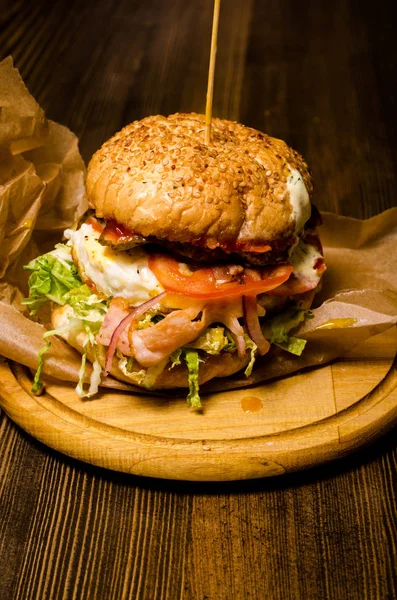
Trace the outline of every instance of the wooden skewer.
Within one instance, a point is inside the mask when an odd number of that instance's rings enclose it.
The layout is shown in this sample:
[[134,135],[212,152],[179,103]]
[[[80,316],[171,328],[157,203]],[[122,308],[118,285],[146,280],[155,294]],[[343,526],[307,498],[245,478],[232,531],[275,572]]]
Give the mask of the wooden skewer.
[[217,41],[219,18],[221,0],[214,0],[214,6],[213,19],[211,43],[210,58],[208,79],[207,90],[205,119],[206,123],[205,134],[205,143],[210,145],[211,139],[211,131],[212,111],[214,80],[216,55],[217,49]]

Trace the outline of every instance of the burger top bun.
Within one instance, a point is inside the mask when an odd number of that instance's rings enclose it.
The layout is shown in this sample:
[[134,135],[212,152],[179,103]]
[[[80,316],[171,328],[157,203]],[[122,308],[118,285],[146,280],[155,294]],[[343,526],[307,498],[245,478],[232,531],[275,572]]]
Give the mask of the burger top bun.
[[127,126],[105,143],[94,155],[88,167],[87,182],[87,196],[98,217],[115,220],[137,234],[214,249],[219,247],[231,250],[265,246],[284,247],[293,244],[294,234],[299,234],[310,215],[311,181],[307,166],[300,155],[280,140],[234,122],[218,119],[212,119],[210,146],[204,143],[205,116],[197,114],[175,114],[168,117],[150,116]]

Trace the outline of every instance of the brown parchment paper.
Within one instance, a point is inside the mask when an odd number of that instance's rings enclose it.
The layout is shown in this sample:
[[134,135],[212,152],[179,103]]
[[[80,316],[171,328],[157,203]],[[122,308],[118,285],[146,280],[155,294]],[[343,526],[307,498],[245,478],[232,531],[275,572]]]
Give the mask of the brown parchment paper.
[[[77,139],[67,128],[46,119],[43,111],[29,93],[13,64],[10,57],[0,63],[0,355],[35,369],[45,327],[29,318],[20,300],[27,294],[28,274],[21,268],[34,257],[48,250],[61,239],[62,232],[86,211],[84,191],[85,166],[79,153]],[[323,214],[323,225],[320,232],[328,268],[323,279],[323,286],[315,301],[314,318],[306,321],[296,334],[307,339],[308,343],[302,356],[296,357],[282,351],[273,351],[270,356],[259,358],[250,378],[238,374],[224,380],[214,380],[201,387],[203,392],[238,388],[295,372],[309,366],[322,365],[344,354],[364,340],[393,326],[397,321],[397,207],[365,221],[343,217],[328,213]],[[81,356],[60,339],[54,339],[45,360],[44,374],[64,381],[77,382]],[[102,382],[105,387],[146,393],[141,388],[123,383],[108,377]],[[318,329],[323,324],[340,318],[356,320],[352,326],[338,329]]]

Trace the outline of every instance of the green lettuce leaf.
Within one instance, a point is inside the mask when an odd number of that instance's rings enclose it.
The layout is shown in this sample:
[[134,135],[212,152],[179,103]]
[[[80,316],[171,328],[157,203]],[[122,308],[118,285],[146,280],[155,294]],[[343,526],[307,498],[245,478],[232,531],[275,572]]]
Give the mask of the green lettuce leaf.
[[188,377],[189,385],[189,392],[187,398],[187,403],[189,407],[197,408],[201,408],[202,406],[199,394],[199,382],[198,378],[199,374],[199,363],[201,362],[197,351],[193,349],[186,349],[184,353],[184,358],[186,362],[188,369],[189,373]]
[[306,339],[298,338],[293,336],[289,336],[286,342],[278,343],[275,344],[284,350],[289,352],[295,355],[300,356],[305,348],[306,343]]
[[95,330],[98,331],[103,321],[105,315],[108,309],[108,302],[101,300],[89,289],[87,285],[83,284],[67,293],[64,296],[65,303],[71,306],[75,317],[79,318],[85,322],[96,323],[100,326]]
[[263,335],[273,344],[293,354],[300,356],[302,353],[306,344],[306,340],[289,335],[289,332],[297,327],[307,318],[312,316],[312,311],[298,310],[292,308],[277,315],[266,321],[262,328]]
[[169,365],[169,370],[170,370],[176,366],[181,364],[182,347],[176,350],[170,354],[169,359],[171,363],[170,367]]
[[33,393],[37,394],[43,386],[41,379],[41,375],[44,364],[44,360],[43,355],[48,351],[51,346],[51,343],[48,338],[55,335],[60,335],[66,331],[66,326],[64,325],[57,329],[46,331],[43,335],[43,339],[45,344],[40,350],[38,354],[38,366],[34,378],[32,388]]
[[[29,307],[31,314],[35,314],[46,302],[51,301],[63,306],[67,304],[70,308],[67,323],[58,329],[46,332],[43,336],[44,340],[53,335],[59,335],[67,340],[69,336],[76,336],[83,332],[86,336],[76,392],[81,396],[90,396],[96,393],[100,382],[102,369],[97,357],[97,344],[95,338],[102,324],[108,308],[107,303],[99,299],[81,280],[72,259],[70,246],[58,244],[54,250],[35,259],[24,268],[32,273],[29,278],[30,296],[22,302]],[[43,356],[50,346],[48,341],[39,353],[38,362],[38,368],[35,375],[32,391],[37,393],[43,384],[40,379],[44,361]],[[85,392],[83,387],[87,356],[89,349],[94,358],[89,390]]]
[[38,366],[34,378],[32,388],[32,393],[36,394],[40,391],[43,386],[41,379],[41,373],[44,365],[44,361],[43,356],[49,349],[51,345],[51,341],[47,341],[44,347],[42,347],[38,354]]
[[225,333],[224,327],[218,326],[214,327],[210,327],[204,331],[202,335],[196,340],[188,345],[189,347],[202,350],[212,355],[217,355],[229,344],[229,340]]
[[28,283],[30,292],[29,297],[24,300],[23,303],[29,307],[31,314],[35,314],[47,301],[51,300],[63,306],[67,301],[67,293],[74,289],[82,286],[82,282],[79,276],[76,268],[72,260],[69,247],[59,244],[56,249],[35,259],[23,268],[31,272]]
[[156,324],[163,319],[164,319],[164,315],[154,310],[150,310],[141,318],[140,318],[137,324],[137,328],[138,330],[147,328]]
[[246,334],[244,336],[245,345],[246,349],[250,350],[251,357],[250,355],[250,361],[246,368],[244,372],[247,378],[251,375],[255,361],[256,358],[257,346],[250,337]]
[[84,397],[84,378],[86,365],[87,353],[87,349],[82,355],[82,359],[79,371],[79,381],[75,389],[76,393],[81,397]]
[[169,361],[169,357],[166,358],[158,364],[146,369],[144,367],[137,371],[132,369],[138,364],[133,357],[127,357],[118,351],[119,363],[118,365],[122,372],[135,384],[146,387],[147,389],[151,389],[160,375],[164,370]]
[[[79,381],[76,388],[77,394],[82,397],[90,397],[97,393],[99,384],[101,379],[102,368],[98,358],[98,346],[95,337],[101,326],[106,310],[100,311],[93,311],[93,314],[83,318],[78,316],[75,305],[73,306],[67,305],[67,321],[58,328],[44,333],[43,340],[48,342],[39,352],[39,361],[33,384],[32,391],[36,394],[42,386],[41,378],[41,374],[44,362],[43,356],[50,346],[49,337],[57,335],[69,342],[78,336],[85,335],[84,344],[83,342],[84,349],[79,375]],[[84,378],[86,367],[86,361],[88,354],[93,361],[92,366],[93,370],[90,379],[90,383],[88,391],[84,391]],[[97,312],[98,320],[93,319]],[[97,298],[96,302],[101,302]]]
[[168,357],[156,365],[150,367],[146,370],[146,374],[142,384],[148,389],[152,388],[158,378],[164,370],[169,361]]
[[143,368],[138,371],[134,371],[132,370],[137,361],[132,357],[127,357],[118,351],[117,352],[119,359],[118,365],[121,371],[134,383],[138,385],[143,385],[146,375],[147,371]]
[[[83,345],[84,351],[79,372],[79,381],[75,389],[77,394],[81,397],[90,397],[98,392],[99,385],[101,381],[102,367],[98,359],[98,346],[95,339],[95,332],[92,330],[93,324],[89,322],[80,321],[80,327],[85,331],[86,337]],[[90,378],[90,383],[88,391],[84,391],[84,381],[85,377],[86,361],[89,351],[91,351],[92,371]],[[76,323],[78,323],[78,319],[73,318],[69,321],[76,327]]]

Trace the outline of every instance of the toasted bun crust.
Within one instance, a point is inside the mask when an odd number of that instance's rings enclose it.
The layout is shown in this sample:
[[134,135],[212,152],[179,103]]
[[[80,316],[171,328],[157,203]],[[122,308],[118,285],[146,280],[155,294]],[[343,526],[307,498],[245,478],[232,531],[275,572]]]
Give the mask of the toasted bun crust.
[[290,238],[296,228],[286,183],[290,172],[289,166],[298,170],[303,179],[310,198],[312,194],[311,178],[302,157],[280,140],[234,122],[213,118],[211,145],[204,144],[205,116],[193,113],[146,117],[127,126],[109,140],[94,155],[88,167],[87,182],[87,196],[98,217],[114,219],[141,236],[153,236],[173,242],[189,243],[213,249],[217,247],[232,248],[252,244],[269,244]]
[[[225,353],[215,356],[207,356],[200,365],[199,378],[199,384],[203,384],[213,378],[218,377],[226,377],[231,375],[248,365],[249,357],[239,358],[236,353]],[[152,388],[153,390],[162,389],[185,388],[189,387],[188,378],[188,371],[185,365],[181,365],[173,368],[171,371],[166,368],[158,378]],[[66,304],[65,306],[55,306],[52,311],[51,316],[51,321],[54,328],[58,328],[66,322],[69,308]],[[82,354],[85,335],[83,332],[76,335],[69,333],[62,336],[69,344]],[[110,374],[119,380],[135,385],[139,385],[123,373],[118,366],[118,359],[114,358]],[[106,350],[103,346],[103,352],[99,353],[98,359],[103,368],[105,364],[106,354]],[[88,358],[92,363],[94,358],[88,351]],[[139,367],[134,370],[140,371]]]

